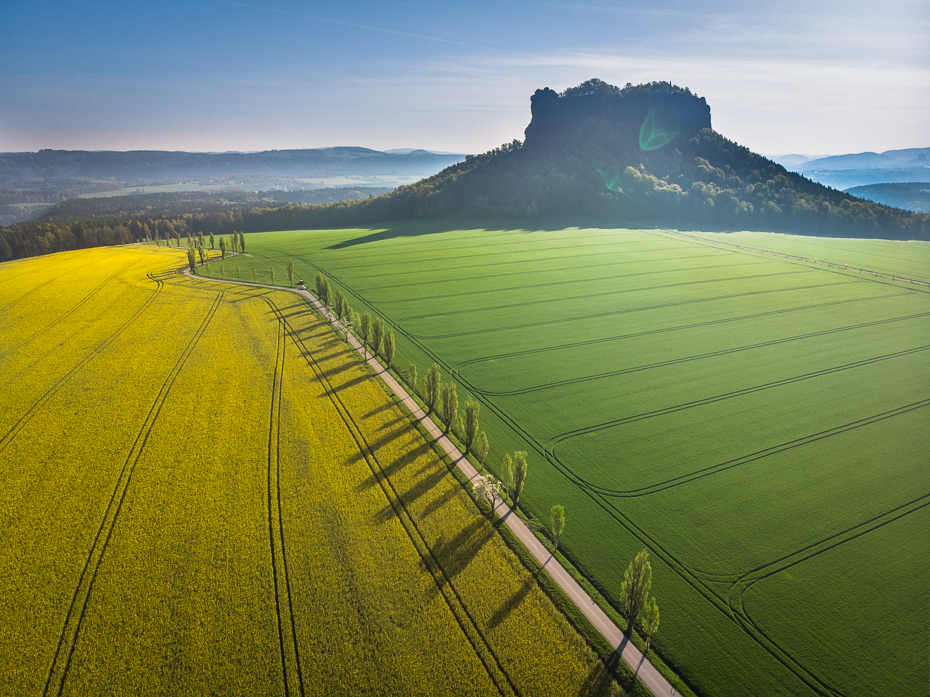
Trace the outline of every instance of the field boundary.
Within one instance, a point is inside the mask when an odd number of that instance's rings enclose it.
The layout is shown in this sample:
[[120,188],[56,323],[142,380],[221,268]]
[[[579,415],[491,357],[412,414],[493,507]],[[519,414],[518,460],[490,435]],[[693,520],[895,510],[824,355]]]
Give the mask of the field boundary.
[[732,247],[738,250],[771,255],[811,264],[821,264],[833,268],[849,271],[856,271],[882,278],[886,278],[896,282],[906,282],[930,288],[930,282],[913,279],[904,276],[877,271],[869,269],[817,259],[788,254],[741,244],[691,235],[675,230],[664,228],[658,231],[695,241],[715,245]]
[[[566,596],[626,663],[644,685],[656,696],[674,696],[680,694],[632,642],[625,638],[622,631],[535,535],[528,525],[502,500],[495,506],[494,511],[519,541],[545,570]],[[452,461],[467,481],[471,481],[478,473],[464,455],[423,410],[417,402],[374,356],[370,356],[351,332],[348,338],[351,346],[381,379]],[[186,267],[182,273],[194,279],[290,292],[305,298],[336,329],[342,326],[309,291],[270,285],[193,276]]]

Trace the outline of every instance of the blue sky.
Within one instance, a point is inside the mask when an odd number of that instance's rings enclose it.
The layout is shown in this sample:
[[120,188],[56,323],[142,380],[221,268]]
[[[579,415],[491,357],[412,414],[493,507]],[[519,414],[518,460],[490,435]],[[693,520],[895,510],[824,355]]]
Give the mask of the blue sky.
[[927,0],[766,2],[504,2],[400,2],[283,0],[87,1],[7,0],[0,8],[0,152],[46,148],[83,149],[254,150],[356,145],[379,149],[415,147],[458,152],[481,152],[522,136],[530,117],[529,98],[536,88],[565,89],[594,76],[617,85],[667,79],[708,98],[716,131],[758,152],[827,154],[930,146],[930,4]]

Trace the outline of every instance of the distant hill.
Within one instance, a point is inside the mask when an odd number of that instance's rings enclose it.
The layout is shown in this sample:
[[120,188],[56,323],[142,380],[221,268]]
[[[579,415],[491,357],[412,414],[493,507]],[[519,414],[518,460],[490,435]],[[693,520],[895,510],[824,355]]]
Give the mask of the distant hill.
[[463,155],[440,155],[423,150],[389,153],[358,147],[334,147],[318,149],[277,150],[255,153],[205,153],[150,151],[130,151],[126,152],[43,150],[33,153],[0,153],[0,186],[20,185],[24,182],[53,179],[113,180],[131,183],[135,181],[174,180],[246,176],[311,177],[350,172],[355,175],[404,174],[429,174],[463,159]]
[[384,194],[392,190],[385,187],[340,187],[333,188],[287,191],[244,192],[240,191],[195,191],[137,194],[109,197],[79,198],[65,201],[54,206],[35,220],[38,224],[83,223],[95,220],[113,221],[181,216],[235,209],[279,208],[287,204],[319,204],[357,200]]
[[809,160],[800,165],[803,170],[821,169],[830,170],[869,169],[888,169],[899,168],[903,166],[930,166],[930,148],[912,148],[899,150],[891,150],[880,153],[869,152],[832,156]]
[[851,187],[879,183],[892,183],[905,181],[922,182],[930,182],[930,148],[911,148],[907,149],[891,150],[880,153],[869,152],[831,156],[819,158],[809,158],[797,155],[787,155],[773,158],[791,170],[802,174],[815,181],[835,188],[847,190]]
[[930,213],[930,183],[924,182],[908,182],[906,183],[886,183],[855,187],[848,189],[847,193],[861,198],[897,208],[918,212]]

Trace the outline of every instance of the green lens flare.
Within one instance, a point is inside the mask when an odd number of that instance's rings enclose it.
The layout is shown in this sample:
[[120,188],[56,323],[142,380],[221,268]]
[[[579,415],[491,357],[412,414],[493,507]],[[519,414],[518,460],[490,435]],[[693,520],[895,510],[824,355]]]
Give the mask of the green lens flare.
[[610,176],[598,168],[597,170],[602,177],[605,185],[609,190],[614,191],[628,197],[628,196],[620,187],[620,176]]
[[679,135],[679,131],[673,129],[668,127],[669,123],[663,123],[664,120],[652,109],[647,115],[641,127],[639,135],[639,144],[641,149],[645,151],[653,151],[661,148],[667,145]]

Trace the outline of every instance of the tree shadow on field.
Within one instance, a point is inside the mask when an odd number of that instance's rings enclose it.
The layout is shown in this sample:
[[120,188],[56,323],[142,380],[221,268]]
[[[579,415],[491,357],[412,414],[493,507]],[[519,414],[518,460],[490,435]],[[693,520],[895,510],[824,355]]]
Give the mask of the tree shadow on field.
[[393,402],[386,402],[381,405],[375,408],[364,415],[364,418],[368,418],[380,413],[389,409],[393,406]]
[[[381,468],[382,475],[386,478],[390,478],[429,449],[429,444],[422,444],[415,449],[404,452],[385,467]],[[361,492],[374,486],[377,482],[373,474],[357,485],[357,491]]]
[[325,370],[323,374],[325,378],[330,379],[337,375],[353,368],[354,366],[348,362],[344,362],[334,367]]
[[446,477],[447,473],[445,470],[438,470],[419,479],[406,491],[400,495],[405,504],[408,505],[414,502],[441,482]]
[[[578,694],[582,697],[601,697],[605,696],[618,697],[624,693],[617,681],[616,677],[622,670],[622,660],[620,652],[622,649],[618,647],[606,663],[598,660],[587,676]],[[626,692],[630,694],[642,694],[639,690],[634,692],[635,688],[632,683]],[[621,647],[625,645],[621,642]]]
[[488,625],[489,629],[494,629],[500,625],[524,600],[536,583],[534,576],[529,576],[523,582],[518,590],[506,600],[490,619]]
[[419,221],[403,220],[381,225],[372,225],[355,228],[360,231],[370,230],[369,234],[336,243],[326,248],[328,250],[346,249],[365,244],[398,238],[408,238],[469,230],[480,232],[521,232],[527,234],[535,232],[562,230],[568,228],[596,228],[613,229],[617,227],[602,220],[579,220],[575,218],[550,216],[542,219],[520,219],[516,222],[504,221],[500,218],[476,218],[430,219]]
[[429,502],[425,507],[423,511],[423,517],[427,517],[437,511],[447,503],[457,497],[461,493],[455,488],[450,488],[439,497]]
[[406,416],[400,415],[383,424],[376,430],[382,431],[393,427],[400,423],[409,421]]
[[485,545],[494,535],[493,527],[483,518],[475,518],[448,542],[442,535],[431,547],[431,551],[444,571],[445,576],[439,579],[439,583],[434,592],[439,593],[446,579],[451,580],[464,571]]
[[347,382],[337,385],[332,386],[337,392],[346,390],[351,388],[359,384],[366,382],[369,378],[368,374],[364,374],[352,379]]

